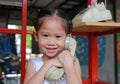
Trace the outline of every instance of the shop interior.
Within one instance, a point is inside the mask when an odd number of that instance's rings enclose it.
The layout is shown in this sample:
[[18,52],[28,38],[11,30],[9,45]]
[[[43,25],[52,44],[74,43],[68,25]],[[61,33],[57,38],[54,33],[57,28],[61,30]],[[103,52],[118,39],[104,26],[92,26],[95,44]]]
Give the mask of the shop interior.
[[[106,20],[102,21],[94,21],[97,22],[103,22],[104,28],[103,26],[98,24],[101,28],[97,30],[96,29],[93,24],[89,30],[85,27],[79,31],[76,29],[74,30],[73,35],[77,41],[78,42],[76,50],[76,55],[79,60],[81,65],[83,84],[120,84],[120,33],[119,35],[120,29],[120,5],[119,7],[120,1],[118,0],[0,0],[0,84],[23,84],[23,82],[25,74],[25,66],[27,62],[28,61],[36,56],[36,54],[40,54],[37,56],[43,56],[40,53],[34,38],[33,33],[34,28],[32,22],[33,19],[36,14],[42,9],[46,7],[52,7],[59,8],[66,12],[66,13],[72,21],[78,13],[82,14],[88,10],[83,11],[83,10],[88,8],[90,4],[91,8],[92,6],[97,7],[94,5],[103,2],[106,10],[109,10],[112,18],[111,19],[112,23],[108,24],[104,24]],[[91,40],[98,40],[99,45],[99,49],[95,49],[98,47],[92,47],[95,43]],[[95,38],[97,37],[92,36],[92,34],[96,34],[96,35],[101,37],[99,38]],[[80,24],[79,17],[77,21],[79,25]],[[77,26],[73,24],[73,28]],[[96,57],[92,56],[96,54]],[[91,43],[93,43],[94,44],[88,45]],[[90,40],[90,43],[87,41]],[[84,32],[84,28],[86,28],[85,30]],[[98,14],[99,15],[94,15],[96,16],[100,15]],[[91,28],[94,27],[93,29]]]

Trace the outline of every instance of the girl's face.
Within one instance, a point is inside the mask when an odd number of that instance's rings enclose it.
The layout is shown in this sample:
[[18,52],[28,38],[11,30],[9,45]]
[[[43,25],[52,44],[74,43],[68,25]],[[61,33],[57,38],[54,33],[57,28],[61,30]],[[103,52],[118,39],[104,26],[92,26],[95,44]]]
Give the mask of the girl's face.
[[46,18],[46,20],[45,20],[40,28],[36,37],[36,39],[38,43],[39,49],[40,47],[41,52],[43,52],[44,56],[47,56],[47,58],[52,58],[57,56],[64,48],[64,43],[66,36],[65,27],[64,29],[63,23],[61,19],[61,18],[53,16],[51,17]]

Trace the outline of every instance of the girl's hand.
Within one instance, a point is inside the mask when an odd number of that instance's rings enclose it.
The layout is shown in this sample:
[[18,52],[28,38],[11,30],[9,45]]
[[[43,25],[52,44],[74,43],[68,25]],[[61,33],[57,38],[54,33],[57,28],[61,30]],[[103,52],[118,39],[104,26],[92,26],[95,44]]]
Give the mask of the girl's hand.
[[56,58],[52,59],[46,62],[52,66],[60,67],[64,67],[63,66],[59,60],[57,59],[59,58]]
[[59,61],[63,64],[63,66],[67,65],[71,65],[71,63],[74,63],[74,58],[68,50],[65,50],[61,52],[58,56]]

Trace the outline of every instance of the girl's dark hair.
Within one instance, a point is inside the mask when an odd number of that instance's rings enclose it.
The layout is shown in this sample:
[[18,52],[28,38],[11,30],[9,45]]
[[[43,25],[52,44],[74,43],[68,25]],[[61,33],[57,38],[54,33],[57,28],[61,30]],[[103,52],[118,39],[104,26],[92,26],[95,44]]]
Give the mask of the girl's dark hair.
[[68,18],[67,16],[62,10],[53,8],[46,8],[41,10],[40,9],[40,13],[39,11],[38,14],[33,20],[33,24],[35,28],[36,31],[38,31],[40,26],[41,26],[43,22],[39,22],[39,19],[44,17],[47,16],[54,16],[55,15],[62,18],[66,20],[67,24],[67,28],[64,30],[67,30],[67,34],[71,33],[72,29],[72,23]]

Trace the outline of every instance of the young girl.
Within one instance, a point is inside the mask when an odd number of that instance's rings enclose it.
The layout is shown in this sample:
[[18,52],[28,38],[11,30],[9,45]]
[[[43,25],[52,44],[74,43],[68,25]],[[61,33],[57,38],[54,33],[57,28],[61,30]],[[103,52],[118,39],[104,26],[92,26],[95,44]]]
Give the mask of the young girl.
[[[73,56],[71,54],[68,50],[64,50],[64,42],[66,38],[67,35],[70,34],[71,30],[72,27],[69,26],[71,26],[70,22],[65,15],[61,10],[53,9],[55,8],[51,8],[49,9],[45,9],[40,11],[36,19],[35,18],[33,24],[34,22],[35,30],[34,35],[37,42],[40,50],[43,54],[43,56],[42,57],[38,57],[34,58],[30,61],[28,63],[26,67],[26,73],[25,77],[24,84],[52,84],[50,83],[59,84],[82,84],[81,77],[81,71],[79,63],[79,61]],[[46,79],[45,80],[45,75],[48,70],[54,66],[60,68],[64,68],[64,79],[62,76],[61,80],[50,81]]]

